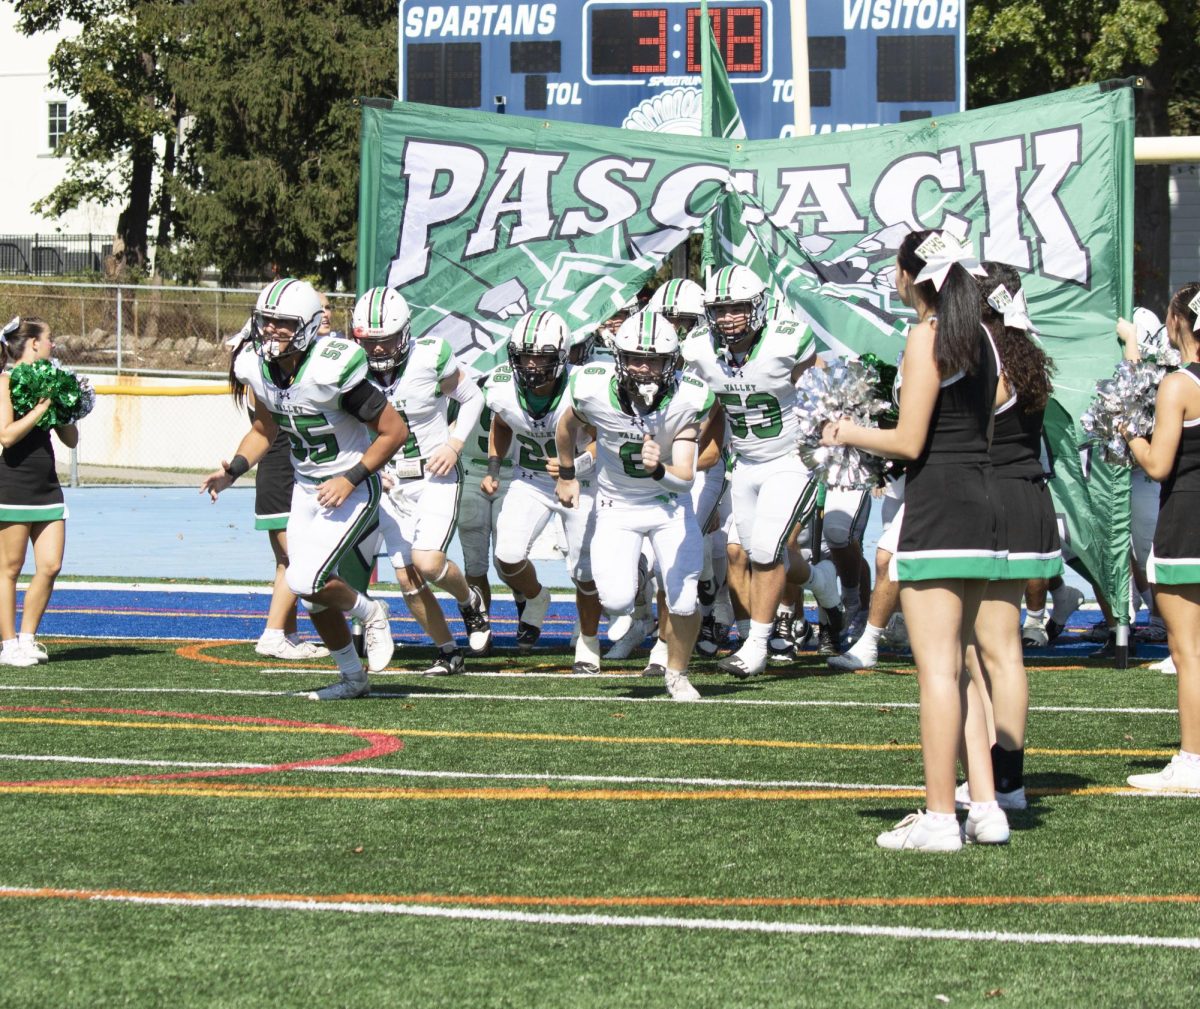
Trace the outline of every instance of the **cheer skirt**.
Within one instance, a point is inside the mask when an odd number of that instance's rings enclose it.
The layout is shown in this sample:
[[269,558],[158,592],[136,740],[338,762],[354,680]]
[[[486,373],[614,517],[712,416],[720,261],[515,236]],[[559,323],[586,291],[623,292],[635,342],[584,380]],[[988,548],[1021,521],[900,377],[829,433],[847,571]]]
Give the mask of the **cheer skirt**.
[[1175,490],[1170,494],[1160,510],[1147,569],[1147,575],[1150,582],[1157,585],[1183,585],[1200,583],[1200,523],[1196,520],[1200,506],[1200,494]]
[[1043,479],[1029,479],[1001,477],[993,479],[992,486],[999,521],[1003,522],[1003,539],[1008,549],[1001,578],[1008,580],[1048,579],[1062,574],[1064,568],[1057,519],[1050,492]]

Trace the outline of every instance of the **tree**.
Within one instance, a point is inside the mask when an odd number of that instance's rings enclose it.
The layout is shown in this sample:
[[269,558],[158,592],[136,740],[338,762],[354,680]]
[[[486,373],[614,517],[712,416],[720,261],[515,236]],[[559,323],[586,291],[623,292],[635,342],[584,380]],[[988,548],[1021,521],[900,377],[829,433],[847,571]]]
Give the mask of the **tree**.
[[[1148,83],[1137,97],[1136,132],[1143,136],[1192,135],[1200,132],[1200,76],[1193,71],[1194,54],[1200,42],[1200,9],[1195,0],[1060,0],[1050,5],[1041,0],[974,0],[970,5],[967,32],[969,105],[978,106],[1018,99],[1095,81],[1143,75]],[[1163,313],[1168,296],[1170,223],[1167,168],[1142,165],[1135,174],[1135,300]]]
[[318,274],[324,284],[350,283],[356,258],[359,128],[358,96],[395,94],[397,9],[394,0],[310,0],[302,3],[273,0],[198,0],[174,9],[174,36],[186,43],[167,64],[167,77],[189,116],[174,192],[178,217],[175,268],[185,274],[214,263],[225,278],[264,268],[283,274]]
[[173,5],[165,0],[13,0],[20,30],[27,35],[59,29],[65,22],[76,21],[83,29],[74,37],[58,42],[50,62],[51,84],[79,102],[59,153],[70,161],[65,178],[34,206],[41,212],[57,215],[86,202],[122,205],[114,250],[118,273],[141,272],[148,266],[148,234],[151,217],[158,213],[161,231],[170,226],[169,188],[178,123],[177,105],[162,72],[162,60],[178,47],[166,32],[164,15]]

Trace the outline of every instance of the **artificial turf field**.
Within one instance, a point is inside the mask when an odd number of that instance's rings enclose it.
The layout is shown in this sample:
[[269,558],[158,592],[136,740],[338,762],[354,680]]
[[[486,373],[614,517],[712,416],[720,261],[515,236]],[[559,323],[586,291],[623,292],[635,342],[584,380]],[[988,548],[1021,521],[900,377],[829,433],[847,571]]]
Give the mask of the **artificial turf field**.
[[[831,674],[815,654],[744,684],[697,663],[692,679],[706,699],[695,705],[666,701],[661,682],[637,676],[644,659],[611,665],[600,678],[570,677],[561,629],[546,652],[476,661],[468,677],[430,680],[402,672],[430,654],[404,645],[367,700],[319,705],[294,695],[334,679],[329,660],[283,666],[257,657],[250,643],[266,606],[156,591],[145,595],[56,593],[46,625],[50,665],[0,672],[3,942],[0,1005],[465,1006],[1194,1005],[1200,976],[1200,907],[1196,799],[1129,794],[1125,775],[1164,764],[1178,746],[1174,679],[1140,667],[1119,671],[1079,660],[1069,651],[1030,659],[1029,812],[1012,814],[1013,843],[942,856],[877,850],[873,836],[921,804],[915,677],[905,657],[862,674]],[[191,631],[221,616],[227,637],[141,638],[170,625]]]

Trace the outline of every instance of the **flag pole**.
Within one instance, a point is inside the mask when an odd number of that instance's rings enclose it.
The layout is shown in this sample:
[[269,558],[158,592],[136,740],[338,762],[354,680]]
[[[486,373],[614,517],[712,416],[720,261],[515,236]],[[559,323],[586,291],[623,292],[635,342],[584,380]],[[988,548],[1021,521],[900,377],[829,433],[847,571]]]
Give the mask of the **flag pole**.
[[790,0],[794,123],[794,135],[798,137],[808,137],[812,134],[807,21],[807,0]]

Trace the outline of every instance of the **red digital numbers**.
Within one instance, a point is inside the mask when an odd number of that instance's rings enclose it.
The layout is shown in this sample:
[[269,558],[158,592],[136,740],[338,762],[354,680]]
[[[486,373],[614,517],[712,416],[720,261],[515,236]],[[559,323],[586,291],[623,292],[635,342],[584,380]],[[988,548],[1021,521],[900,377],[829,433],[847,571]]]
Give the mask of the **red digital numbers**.
[[[763,68],[763,8],[742,7],[710,8],[709,12],[718,46],[728,73],[761,73]],[[688,8],[687,13],[687,72],[696,74],[701,73],[700,46],[698,32],[700,8]]]
[[667,25],[668,15],[666,9],[661,8],[635,9],[632,17],[649,23],[637,26],[637,41],[638,51],[635,59],[639,57],[649,61],[644,63],[634,63],[630,68],[631,74],[665,74],[667,67]]

